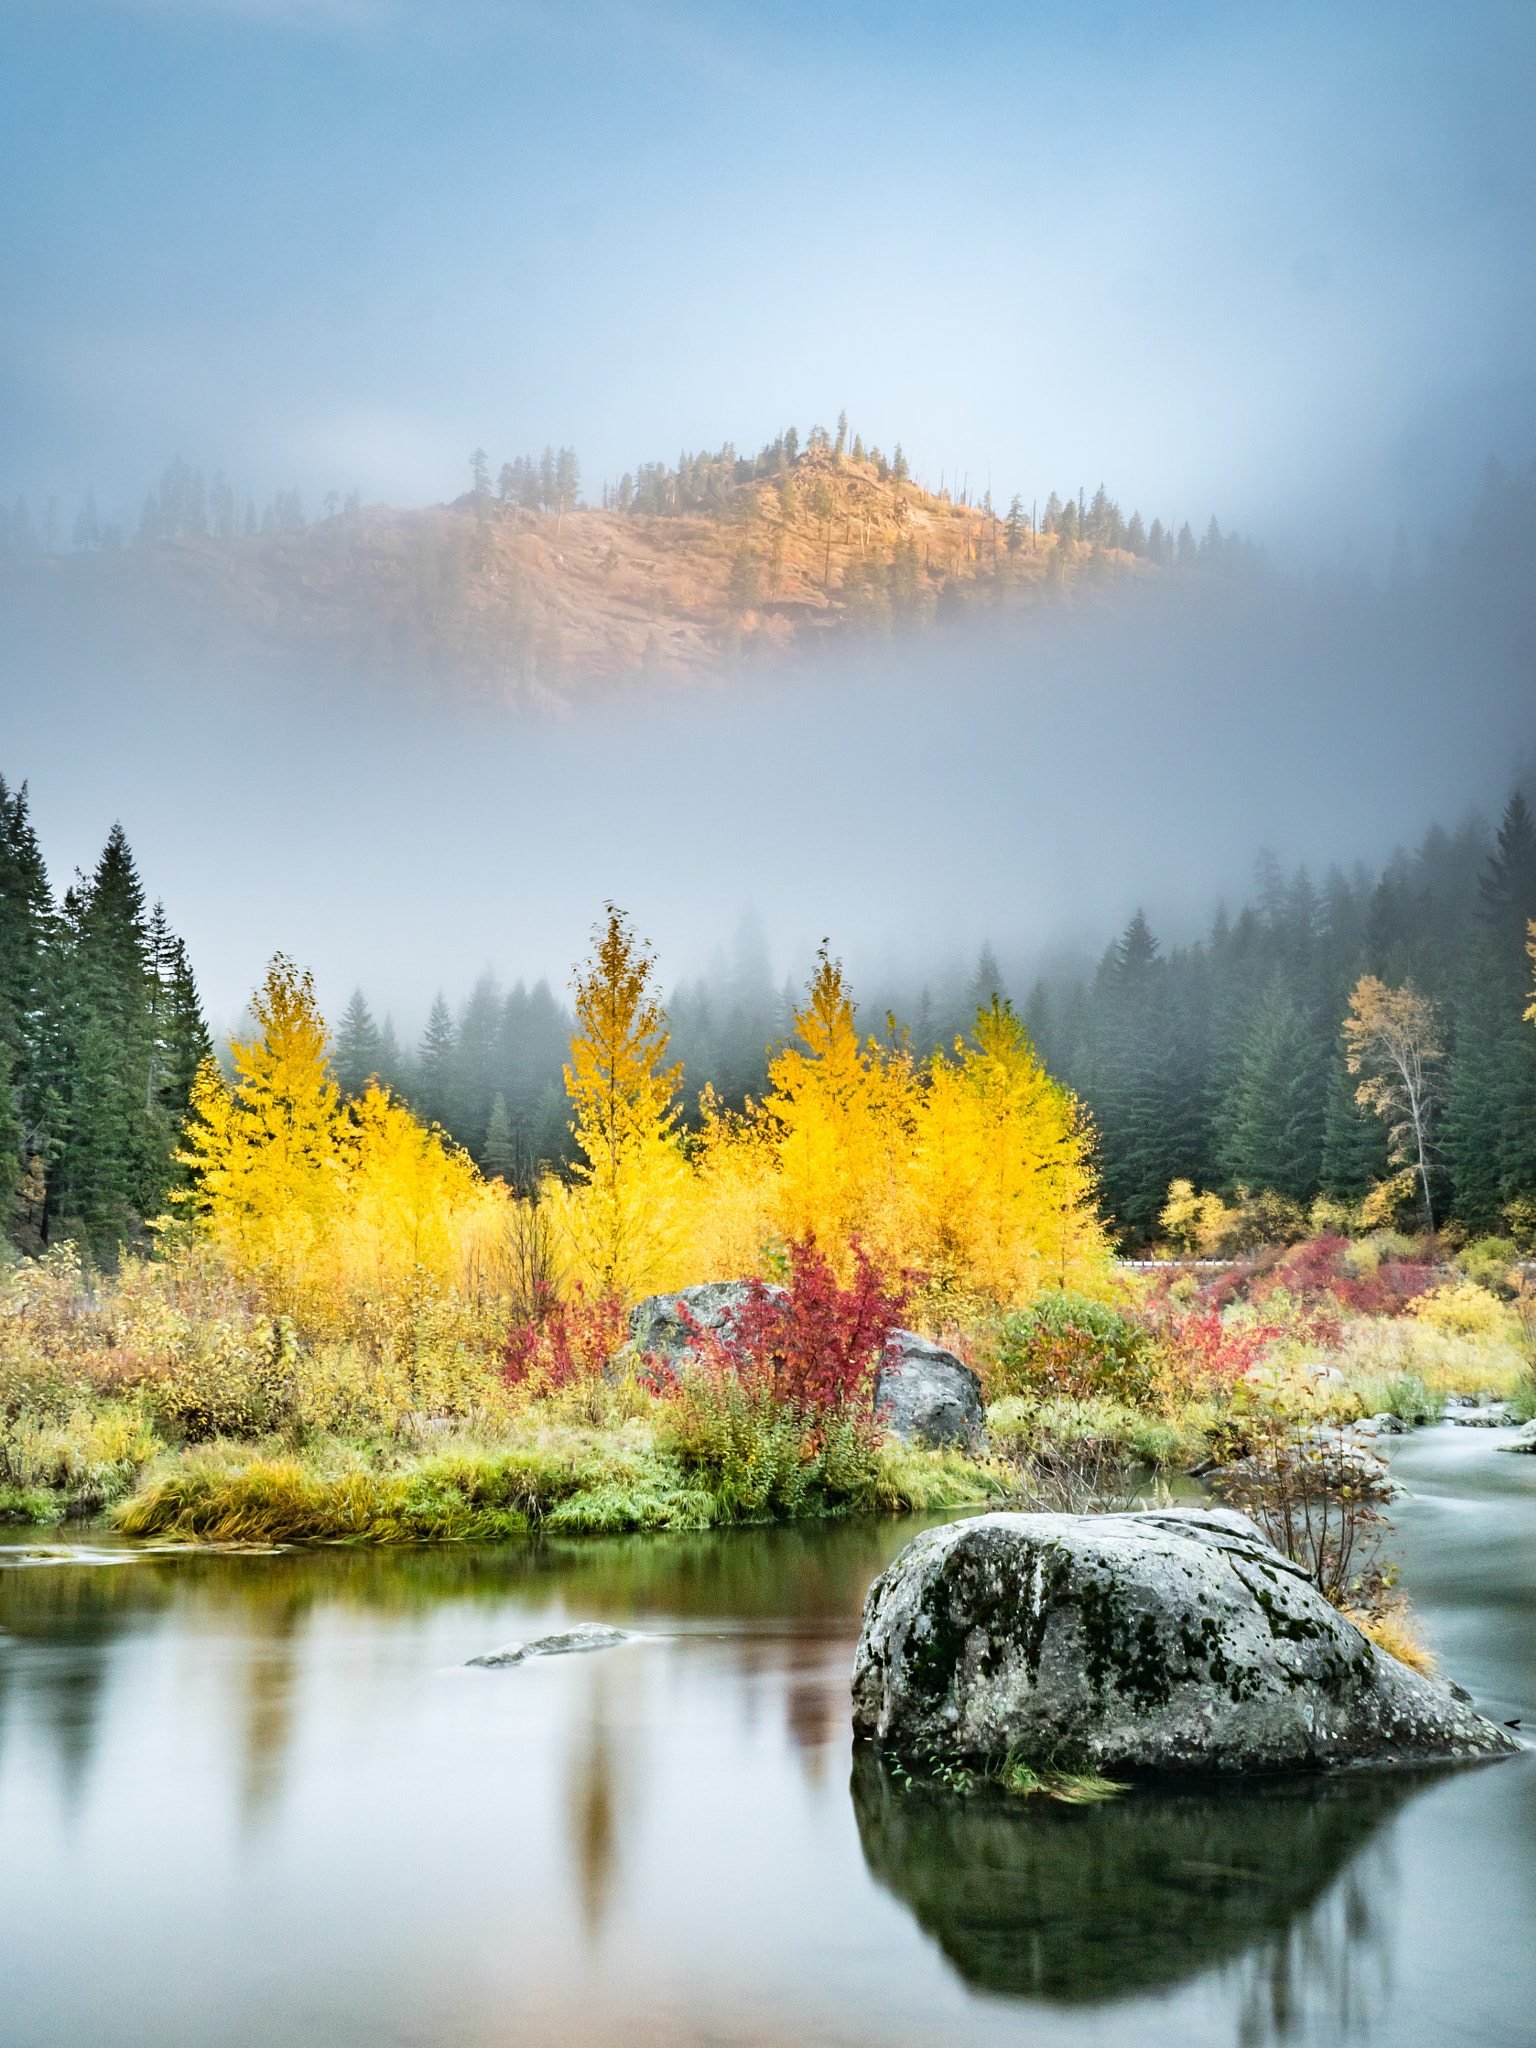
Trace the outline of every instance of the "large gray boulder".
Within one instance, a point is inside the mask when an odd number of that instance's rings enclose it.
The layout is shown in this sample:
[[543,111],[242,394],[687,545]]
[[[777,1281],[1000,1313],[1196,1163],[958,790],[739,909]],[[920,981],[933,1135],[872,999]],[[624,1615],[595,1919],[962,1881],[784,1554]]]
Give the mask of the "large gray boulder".
[[1510,1440],[1496,1447],[1502,1451],[1519,1453],[1536,1454],[1536,1419],[1523,1425]]
[[[700,1284],[669,1294],[659,1294],[641,1300],[629,1313],[629,1342],[634,1349],[662,1363],[675,1374],[681,1374],[697,1356],[689,1320],[701,1331],[729,1338],[741,1312],[751,1300],[755,1283],[744,1281],[725,1281]],[[785,1289],[764,1282],[767,1294],[776,1301],[788,1301]]]
[[876,1416],[890,1432],[907,1442],[972,1447],[980,1442],[985,1421],[979,1376],[952,1353],[908,1330],[891,1331],[884,1356],[876,1375],[873,1398]]
[[854,1723],[860,1733],[901,1754],[982,1760],[1014,1753],[1023,1761],[1069,1768],[1215,1773],[1270,1772],[1497,1757],[1519,1749],[1513,1738],[1475,1713],[1454,1688],[1419,1675],[1377,1649],[1245,1518],[1229,1510],[1157,1510],[1111,1515],[993,1513],[920,1533],[875,1582],[868,1595],[853,1677]]

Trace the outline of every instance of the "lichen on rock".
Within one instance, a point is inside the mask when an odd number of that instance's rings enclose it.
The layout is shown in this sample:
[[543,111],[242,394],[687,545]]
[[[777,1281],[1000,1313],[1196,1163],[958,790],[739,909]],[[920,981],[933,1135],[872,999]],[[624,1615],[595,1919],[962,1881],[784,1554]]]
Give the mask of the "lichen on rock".
[[1304,1770],[1496,1757],[1520,1746],[1442,1683],[1415,1673],[1372,1645],[1247,1518],[1228,1510],[1157,1510],[1111,1515],[991,1514],[923,1532],[883,1572],[869,1593],[852,1681],[857,1731],[902,1754],[985,1759],[1007,1754],[1071,1769],[1226,1773]]

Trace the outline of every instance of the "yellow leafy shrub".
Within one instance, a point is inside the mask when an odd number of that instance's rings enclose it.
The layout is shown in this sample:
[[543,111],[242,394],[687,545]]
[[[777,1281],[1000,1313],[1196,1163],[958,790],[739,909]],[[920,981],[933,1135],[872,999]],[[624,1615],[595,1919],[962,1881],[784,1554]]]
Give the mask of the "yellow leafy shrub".
[[1416,1297],[1406,1311],[1428,1326],[1449,1335],[1494,1337],[1505,1333],[1509,1323],[1508,1313],[1494,1296],[1474,1283],[1464,1281],[1447,1284]]

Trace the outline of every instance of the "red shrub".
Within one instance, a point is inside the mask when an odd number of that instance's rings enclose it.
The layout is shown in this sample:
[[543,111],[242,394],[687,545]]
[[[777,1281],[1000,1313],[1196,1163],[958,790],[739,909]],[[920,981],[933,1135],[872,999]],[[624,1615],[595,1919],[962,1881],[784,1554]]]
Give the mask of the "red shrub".
[[1190,1386],[1239,1379],[1256,1363],[1265,1346],[1281,1333],[1278,1324],[1235,1325],[1223,1322],[1218,1308],[1211,1302],[1184,1312],[1172,1310],[1152,1324],[1178,1378]]
[[1407,1257],[1383,1263],[1372,1276],[1351,1273],[1344,1262],[1349,1240],[1325,1235],[1224,1276],[1208,1293],[1219,1305],[1241,1298],[1260,1306],[1277,1287],[1283,1287],[1298,1306],[1286,1319],[1293,1332],[1330,1345],[1340,1339],[1343,1316],[1392,1316],[1402,1312],[1410,1300],[1434,1283],[1433,1248],[1417,1249]]
[[725,1370],[780,1403],[812,1417],[867,1403],[874,1375],[890,1330],[899,1326],[910,1296],[906,1276],[895,1284],[875,1266],[856,1239],[852,1245],[857,1270],[851,1287],[840,1287],[828,1262],[811,1237],[789,1246],[790,1275],[787,1289],[779,1293],[754,1280],[747,1303],[721,1332],[705,1332],[695,1323],[689,1336],[710,1370]]
[[576,1381],[596,1379],[627,1337],[627,1317],[623,1302],[615,1292],[588,1301],[579,1288],[574,1302],[553,1304],[542,1318],[517,1324],[509,1333],[503,1351],[502,1375],[509,1385],[536,1383],[544,1391],[553,1391]]

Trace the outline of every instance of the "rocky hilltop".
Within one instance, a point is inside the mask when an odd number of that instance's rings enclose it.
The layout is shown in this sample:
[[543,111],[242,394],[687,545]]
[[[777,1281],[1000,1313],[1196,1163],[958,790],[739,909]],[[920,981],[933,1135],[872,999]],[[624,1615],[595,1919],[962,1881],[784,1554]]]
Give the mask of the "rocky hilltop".
[[289,530],[219,540],[199,535],[76,554],[9,555],[0,562],[0,598],[12,620],[103,650],[316,662],[367,678],[436,679],[488,696],[554,696],[646,678],[681,687],[740,661],[810,649],[844,638],[912,630],[977,611],[1030,606],[1069,593],[1088,600],[1114,582],[1160,576],[1154,563],[1118,547],[1080,544],[924,488],[877,465],[812,446],[769,475],[715,489],[708,510],[664,513],[616,509],[528,510],[486,489],[431,508],[359,507]]

